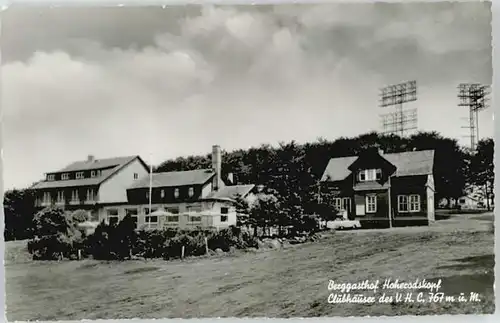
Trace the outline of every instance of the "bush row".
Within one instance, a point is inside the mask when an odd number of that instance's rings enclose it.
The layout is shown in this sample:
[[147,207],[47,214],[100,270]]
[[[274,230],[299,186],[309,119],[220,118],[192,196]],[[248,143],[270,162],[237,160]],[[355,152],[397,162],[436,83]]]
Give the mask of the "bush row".
[[238,249],[258,248],[258,241],[250,234],[237,227],[232,227],[218,231],[206,230],[188,230],[168,229],[140,231],[135,230],[135,225],[131,217],[126,217],[117,224],[111,225],[100,223],[93,234],[87,235],[76,229],[77,222],[74,218],[65,216],[63,212],[55,209],[45,211],[43,215],[36,218],[40,220],[35,226],[38,234],[28,242],[28,249],[35,260],[55,260],[63,258],[70,259],[85,258],[90,257],[101,260],[121,260],[136,257],[172,259],[180,258],[184,246],[184,256],[200,256],[207,253],[207,248],[214,251],[218,249],[229,251],[231,247]]

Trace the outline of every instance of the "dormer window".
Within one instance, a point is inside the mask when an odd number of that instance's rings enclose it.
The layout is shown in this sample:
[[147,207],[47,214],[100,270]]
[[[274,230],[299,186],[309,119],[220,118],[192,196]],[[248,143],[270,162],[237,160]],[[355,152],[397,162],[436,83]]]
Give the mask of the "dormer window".
[[194,188],[193,187],[189,187],[189,189],[188,193],[189,197],[193,197],[194,193]]
[[179,189],[177,188],[175,188],[174,193],[174,197],[177,198],[179,197]]
[[55,179],[55,175],[53,174],[49,174],[51,175],[47,175],[47,180],[49,181],[53,181]]
[[84,172],[77,172],[76,175],[76,179],[83,179],[84,177]]
[[367,181],[371,181],[380,180],[382,177],[382,170],[380,169],[367,169],[365,170],[361,170],[358,174],[358,180],[361,182]]
[[69,173],[65,173],[61,175],[61,179],[64,180],[68,180],[69,178]]
[[91,171],[91,178],[97,177],[96,176],[96,172],[95,171]]

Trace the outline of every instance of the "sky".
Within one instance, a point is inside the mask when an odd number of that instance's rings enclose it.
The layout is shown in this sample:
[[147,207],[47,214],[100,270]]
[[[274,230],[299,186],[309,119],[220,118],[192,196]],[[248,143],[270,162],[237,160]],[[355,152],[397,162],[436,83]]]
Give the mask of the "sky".
[[[10,7],[2,13],[2,140],[5,189],[25,187],[42,178],[45,172],[55,171],[76,160],[84,160],[90,153],[97,158],[138,155],[156,165],[169,158],[210,153],[213,143],[229,150],[293,140],[300,142],[314,141],[319,137],[330,139],[381,130],[380,114],[391,110],[378,107],[380,87],[412,80],[417,80],[418,101],[406,104],[408,108],[418,108],[418,130],[439,132],[467,144],[467,108],[457,106],[457,85],[463,82],[492,83],[491,31],[491,10],[488,2],[443,2],[439,3],[386,3],[253,6],[202,6],[77,8]],[[492,108],[480,113],[480,136],[493,136]]]

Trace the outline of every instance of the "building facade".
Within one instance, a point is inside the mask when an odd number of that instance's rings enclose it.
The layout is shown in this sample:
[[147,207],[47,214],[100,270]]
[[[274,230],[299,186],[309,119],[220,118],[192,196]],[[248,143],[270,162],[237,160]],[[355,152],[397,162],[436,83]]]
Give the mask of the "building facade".
[[88,210],[90,226],[95,227],[101,222],[116,223],[122,220],[125,216],[130,215],[140,229],[154,229],[166,227],[174,227],[185,229],[202,227],[218,229],[236,225],[237,214],[234,200],[239,196],[247,198],[253,194],[254,185],[233,185],[231,173],[224,181],[221,171],[222,165],[220,146],[212,146],[212,167],[208,169],[156,173],[150,174],[146,165],[139,156],[96,160],[90,157],[87,161],[74,163],[62,170],[47,174],[46,180],[38,183],[33,187],[37,192],[37,205],[41,207],[52,205],[59,206],[68,211],[80,209]]
[[139,156],[122,157],[102,159],[98,160],[92,156],[88,156],[87,160],[75,162],[60,170],[52,172],[46,174],[45,179],[37,183],[32,187],[36,193],[36,206],[42,208],[53,205],[60,207],[66,211],[85,210],[89,212],[89,220],[98,221],[103,215],[103,210],[106,206],[115,205],[121,205],[127,203],[126,189],[141,178],[148,175],[148,167]]
[[359,220],[362,225],[375,224],[379,226],[403,226],[413,224],[428,224],[434,222],[435,218],[434,185],[433,169],[434,151],[430,150],[385,154],[381,151],[370,149],[357,156],[334,158],[329,161],[321,180],[321,193],[334,195],[333,201],[337,210],[345,211],[350,219]]

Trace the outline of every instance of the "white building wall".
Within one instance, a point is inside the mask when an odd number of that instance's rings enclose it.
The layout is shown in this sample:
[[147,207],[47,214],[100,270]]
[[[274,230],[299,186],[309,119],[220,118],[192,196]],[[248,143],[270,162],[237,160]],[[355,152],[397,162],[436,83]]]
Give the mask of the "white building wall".
[[[179,217],[177,222],[169,222],[165,216],[159,216],[156,228],[168,227],[186,229],[194,229],[199,227],[204,228],[224,228],[237,224],[237,217],[236,208],[229,203],[225,202],[204,202],[200,203],[156,204],[152,204],[152,210],[175,208],[179,209],[179,214],[172,214],[171,216]],[[103,221],[108,222],[108,214],[109,210],[116,210],[120,221],[125,217],[127,209],[137,209],[138,229],[146,225],[146,214],[145,210],[150,205],[130,205],[124,204],[122,205],[104,206],[99,211],[99,222]],[[201,206],[201,212],[188,212],[188,206]],[[221,207],[229,207],[228,214],[221,214]],[[191,221],[193,217],[201,217],[200,221]],[[220,216],[227,216],[227,221],[222,221]]]
[[[101,184],[98,193],[98,199],[99,203],[127,203],[127,189],[137,180],[139,180],[143,177],[148,175],[148,169],[137,159],[136,159],[111,177],[108,180]],[[137,179],[134,179],[134,174],[138,174]]]
[[213,183],[214,182],[210,181],[208,183],[203,186],[201,196],[203,198],[207,197],[213,190]]

